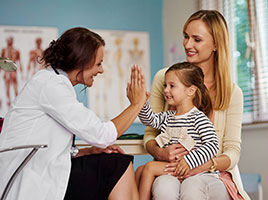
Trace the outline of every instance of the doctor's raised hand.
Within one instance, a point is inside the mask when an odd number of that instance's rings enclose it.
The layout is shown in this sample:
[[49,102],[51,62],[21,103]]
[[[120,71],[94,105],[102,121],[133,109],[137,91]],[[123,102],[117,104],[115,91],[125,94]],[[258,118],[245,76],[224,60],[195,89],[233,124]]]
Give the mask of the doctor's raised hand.
[[145,82],[144,74],[142,73],[142,69],[136,65],[134,65],[131,70],[131,72],[130,83],[128,83],[127,90],[127,96],[131,104],[138,105],[144,105],[148,95],[147,92]]
[[[141,68],[136,65],[134,65],[131,69],[130,81],[128,84],[126,89],[128,98],[130,102],[130,104],[126,112],[124,112],[119,116],[113,119],[112,120],[118,129],[118,137],[123,133],[124,133],[135,118],[136,118],[136,113],[140,110],[143,106],[147,98],[148,94],[146,91],[145,80],[144,75],[141,69]],[[87,155],[104,153],[108,154],[113,153],[119,153],[124,154],[124,152],[119,146],[115,145],[112,145],[105,148],[101,148],[95,147],[80,149],[78,154],[77,157]],[[130,114],[127,112],[131,112],[135,113],[135,114]],[[124,122],[126,123],[122,123],[122,120],[126,121]],[[127,123],[131,122],[130,124]]]
[[[127,89],[127,96],[130,102],[130,105],[117,117],[113,119],[112,120],[112,121],[115,125],[117,127],[118,137],[122,135],[129,127],[136,118],[139,112],[145,103],[146,99],[147,99],[147,95],[144,76],[142,72],[141,68],[136,65],[134,65],[131,70],[131,74],[130,81],[128,84]],[[126,123],[121,123],[123,121]]]

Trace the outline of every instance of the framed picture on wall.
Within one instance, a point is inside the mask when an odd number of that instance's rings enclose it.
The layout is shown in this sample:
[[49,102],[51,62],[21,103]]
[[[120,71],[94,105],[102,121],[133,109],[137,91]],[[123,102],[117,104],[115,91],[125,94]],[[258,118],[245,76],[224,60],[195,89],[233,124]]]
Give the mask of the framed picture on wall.
[[[104,48],[104,58],[103,65],[104,73],[96,77],[94,87],[89,88],[88,93],[89,94],[88,101],[89,108],[93,110],[102,120],[109,120],[116,116],[125,108],[129,105],[129,102],[126,95],[126,91],[127,83],[130,79],[131,68],[134,64],[138,64],[142,69],[145,76],[147,89],[149,92],[150,80],[150,63],[149,40],[149,33],[145,32],[126,31],[108,30],[92,30],[102,36],[106,44]],[[140,122],[137,118],[135,122]]]
[[41,27],[19,26],[0,26],[0,47],[1,57],[7,57],[13,60],[17,65],[17,71],[11,72],[0,71],[0,116],[4,116],[18,93],[28,79],[32,77],[38,70],[42,69],[42,65],[40,65],[37,61],[41,54],[42,54],[43,50],[47,48],[49,44],[53,39],[57,39],[58,35],[58,29],[54,27]]

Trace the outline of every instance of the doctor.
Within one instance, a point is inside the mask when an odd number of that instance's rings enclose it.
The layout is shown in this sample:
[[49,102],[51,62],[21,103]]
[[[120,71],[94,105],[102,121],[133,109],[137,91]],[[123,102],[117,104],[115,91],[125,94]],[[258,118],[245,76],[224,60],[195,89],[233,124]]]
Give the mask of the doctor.
[[[77,27],[66,31],[58,40],[51,42],[49,47],[44,52],[42,59],[47,67],[35,74],[32,79],[28,81],[12,105],[5,118],[2,132],[0,136],[0,149],[18,145],[39,144],[47,144],[48,148],[37,152],[37,153],[18,176],[8,195],[9,200],[26,200],[99,199],[138,199],[138,195],[134,177],[132,162],[133,156],[116,153],[122,151],[114,146],[107,147],[126,131],[135,119],[146,100],[145,80],[140,68],[135,65],[132,69],[130,82],[127,87],[127,94],[131,104],[119,115],[110,121],[103,122],[90,110],[77,101],[76,94],[73,86],[80,83],[88,87],[92,87],[95,77],[100,73],[104,73],[102,68],[104,40],[96,33],[84,28]],[[13,171],[27,154],[27,150],[22,150],[0,154],[0,195],[4,188]],[[71,159],[71,149],[73,134],[95,147],[82,150],[76,158]],[[102,152],[112,153],[107,154]]]

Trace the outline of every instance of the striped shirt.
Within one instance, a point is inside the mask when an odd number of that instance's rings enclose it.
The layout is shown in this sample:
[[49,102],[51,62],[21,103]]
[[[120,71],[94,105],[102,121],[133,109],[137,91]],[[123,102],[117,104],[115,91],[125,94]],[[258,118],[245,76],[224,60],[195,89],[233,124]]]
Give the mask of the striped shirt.
[[196,143],[193,149],[186,155],[184,157],[191,169],[195,168],[203,164],[209,160],[216,155],[219,149],[218,139],[213,125],[206,115],[195,107],[187,113],[179,116],[175,116],[176,111],[169,111],[157,113],[153,113],[153,112],[148,102],[147,101],[143,108],[139,114],[139,118],[144,125],[160,130],[160,138],[162,134],[166,134],[166,128],[187,128],[187,133],[194,139]]

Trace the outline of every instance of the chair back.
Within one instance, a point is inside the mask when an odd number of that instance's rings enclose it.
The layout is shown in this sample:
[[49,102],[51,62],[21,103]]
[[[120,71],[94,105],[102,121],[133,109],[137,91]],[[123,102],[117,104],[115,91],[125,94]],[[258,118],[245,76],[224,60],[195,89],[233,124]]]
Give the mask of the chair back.
[[0,194],[1,195],[0,200],[6,200],[8,194],[14,182],[18,175],[23,169],[35,154],[39,149],[43,148],[47,148],[49,146],[45,145],[25,145],[23,146],[11,147],[9,148],[0,150],[0,153],[16,150],[25,149],[32,149],[30,152],[21,163],[17,168],[13,174],[10,178],[4,190],[2,195]]

